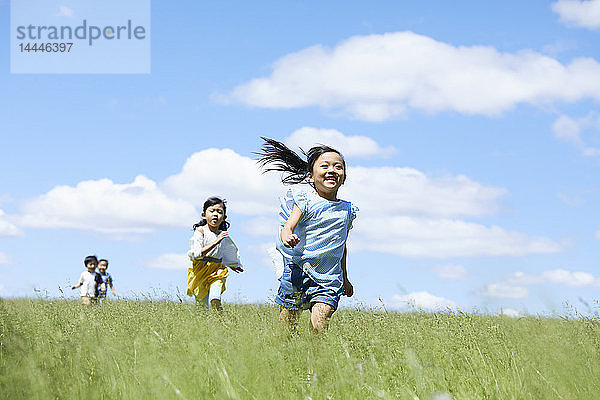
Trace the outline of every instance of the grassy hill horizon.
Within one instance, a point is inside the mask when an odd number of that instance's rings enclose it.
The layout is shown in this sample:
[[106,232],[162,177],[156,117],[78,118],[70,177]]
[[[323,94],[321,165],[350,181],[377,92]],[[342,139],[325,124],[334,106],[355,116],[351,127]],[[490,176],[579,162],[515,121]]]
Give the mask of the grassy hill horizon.
[[308,327],[308,313],[304,313],[296,333],[277,322],[278,308],[271,305],[225,304],[224,314],[203,311],[193,303],[153,299],[106,301],[102,306],[84,307],[74,300],[48,299],[0,299],[0,399],[114,399],[198,399],[495,399],[600,399],[600,319],[597,314],[587,317],[576,314],[559,317],[524,316],[519,318],[450,311],[435,313],[413,312],[381,312],[344,308],[336,312],[326,333],[314,334]]

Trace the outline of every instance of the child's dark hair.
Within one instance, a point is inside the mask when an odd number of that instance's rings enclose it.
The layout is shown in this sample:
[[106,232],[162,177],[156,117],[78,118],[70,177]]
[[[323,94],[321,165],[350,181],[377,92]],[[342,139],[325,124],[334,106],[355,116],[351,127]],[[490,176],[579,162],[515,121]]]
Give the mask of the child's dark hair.
[[95,262],[96,266],[98,264],[98,260],[96,256],[94,255],[89,255],[91,256],[87,256],[84,260],[84,267],[85,265],[87,268],[87,264],[91,262]]
[[100,259],[99,261],[98,259],[98,264],[101,262],[106,262],[107,268],[109,264],[109,263],[107,259]]
[[[226,217],[226,202],[225,200],[215,196],[209,198],[204,202],[203,207],[203,213],[210,207],[219,204],[223,205],[224,214]],[[207,224],[206,218],[205,220],[203,217],[201,221],[193,225],[193,230],[195,230],[199,227]],[[224,231],[228,230],[230,223],[224,220],[219,227],[220,230]]]
[[339,154],[343,161],[344,174],[346,174],[346,165],[342,154],[337,150],[325,145],[320,145],[313,147],[307,152],[301,149],[302,154],[307,157],[306,161],[295,152],[282,143],[273,139],[262,137],[261,138],[265,143],[261,146],[261,151],[254,154],[259,155],[258,163],[264,172],[273,171],[280,171],[284,173],[281,181],[285,184],[293,184],[305,182],[308,173],[312,173],[314,165],[318,158],[324,153],[333,152]]

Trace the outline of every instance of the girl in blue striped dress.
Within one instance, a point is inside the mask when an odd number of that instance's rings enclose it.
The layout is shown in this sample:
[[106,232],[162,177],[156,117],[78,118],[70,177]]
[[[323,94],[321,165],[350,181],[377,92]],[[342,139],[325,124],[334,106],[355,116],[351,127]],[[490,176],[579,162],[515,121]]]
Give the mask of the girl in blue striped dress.
[[317,146],[304,153],[306,160],[280,142],[267,138],[262,138],[264,141],[258,162],[264,171],[282,171],[282,183],[293,185],[281,199],[281,206],[279,214],[281,227],[277,239],[277,248],[283,257],[284,265],[283,274],[280,279],[280,286],[275,300],[280,306],[280,320],[294,326],[302,310],[307,309],[311,311],[311,325],[314,330],[320,331],[327,327],[329,320],[337,308],[341,295],[352,296],[354,291],[353,286],[347,277],[346,262],[347,253],[346,244],[349,231],[359,209],[348,201],[337,198],[337,192],[346,179],[346,167],[344,159],[340,152],[330,147],[322,145]]

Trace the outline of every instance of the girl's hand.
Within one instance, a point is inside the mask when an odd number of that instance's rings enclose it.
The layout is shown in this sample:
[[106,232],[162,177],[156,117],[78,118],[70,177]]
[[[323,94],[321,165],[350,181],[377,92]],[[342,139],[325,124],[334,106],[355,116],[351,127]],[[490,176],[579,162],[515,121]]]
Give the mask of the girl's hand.
[[230,266],[228,267],[237,273],[243,272],[244,271],[243,267],[242,267],[238,265],[233,265],[235,266]]
[[292,233],[291,233],[285,239],[281,240],[285,247],[292,248],[299,243],[300,239],[299,238],[296,234]]
[[217,242],[220,242],[227,237],[228,237],[228,232],[226,231],[222,231],[217,237]]
[[344,280],[343,285],[343,290],[342,295],[344,295],[348,297],[352,297],[354,292],[354,290],[353,286],[350,282],[349,280]]

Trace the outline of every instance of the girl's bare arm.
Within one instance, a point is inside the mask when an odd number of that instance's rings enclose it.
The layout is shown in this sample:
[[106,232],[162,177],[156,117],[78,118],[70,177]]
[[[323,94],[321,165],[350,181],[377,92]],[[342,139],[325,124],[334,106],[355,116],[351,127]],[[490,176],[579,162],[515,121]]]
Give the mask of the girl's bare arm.
[[201,227],[196,231],[199,233],[194,235],[192,247],[188,253],[191,258],[198,258],[203,257],[222,241],[225,237],[229,236],[227,231],[222,232],[217,236],[217,240],[205,246],[202,246],[204,235]]
[[217,239],[213,242],[207,245],[201,249],[201,255],[204,256],[220,243],[224,238],[228,236],[228,232],[226,231],[222,231],[217,237]]
[[283,244],[287,247],[293,247],[298,244],[300,240],[294,232],[302,216],[302,212],[299,207],[295,204],[289,218],[286,222],[280,233],[280,237]]
[[343,255],[341,260],[341,264],[343,279],[343,295],[350,297],[353,295],[354,290],[353,286],[349,280],[348,279],[347,275],[346,262],[347,253],[347,249],[345,246]]

